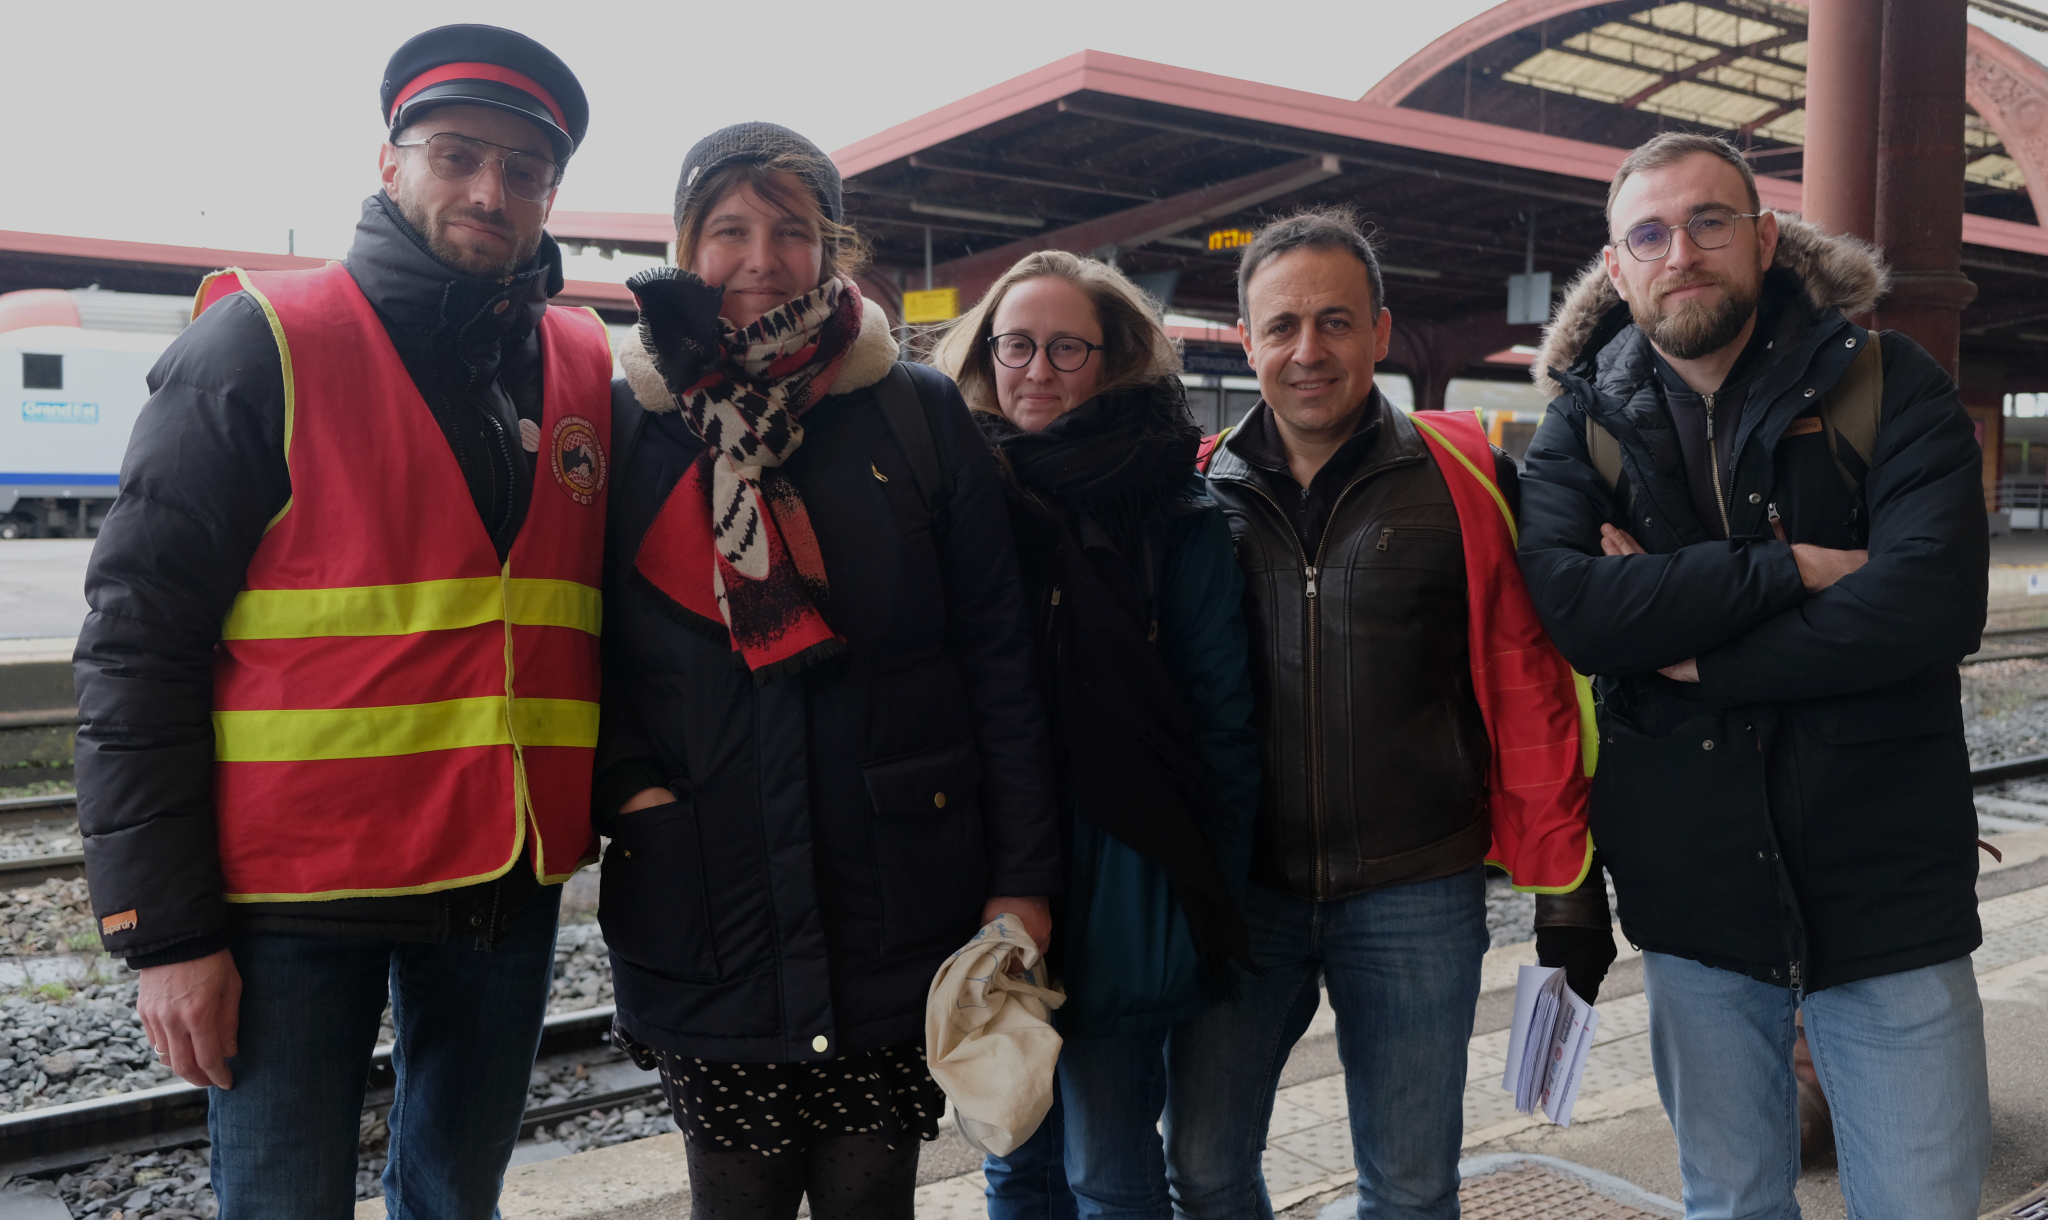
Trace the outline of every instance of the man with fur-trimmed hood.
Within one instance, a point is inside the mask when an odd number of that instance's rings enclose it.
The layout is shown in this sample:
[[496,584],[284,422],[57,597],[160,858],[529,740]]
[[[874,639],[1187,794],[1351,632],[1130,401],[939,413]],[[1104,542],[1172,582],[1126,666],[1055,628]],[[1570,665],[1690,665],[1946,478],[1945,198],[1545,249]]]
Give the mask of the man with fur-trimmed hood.
[[1906,335],[1865,331],[1844,316],[1867,313],[1887,288],[1886,269],[1867,245],[1764,210],[1741,153],[1715,138],[1668,132],[1635,150],[1617,171],[1607,205],[1612,242],[1570,289],[1535,365],[1536,383],[1557,395],[1526,456],[1520,556],[1539,614],[1565,656],[1596,680],[1601,743],[1591,803],[1594,840],[1615,883],[1625,935],[1642,948],[1659,1094],[1678,1136],[1688,1216],[1798,1216],[1799,1135],[1791,1055],[1798,1009],[1835,1118],[1842,1190],[1852,1216],[1975,1216],[1988,1152],[1989,1113],[1982,1015],[1969,955],[1982,942],[1974,892],[1976,827],[1958,697],[1957,662],[1977,648],[1985,611],[1987,548],[1978,445],[1951,378]]

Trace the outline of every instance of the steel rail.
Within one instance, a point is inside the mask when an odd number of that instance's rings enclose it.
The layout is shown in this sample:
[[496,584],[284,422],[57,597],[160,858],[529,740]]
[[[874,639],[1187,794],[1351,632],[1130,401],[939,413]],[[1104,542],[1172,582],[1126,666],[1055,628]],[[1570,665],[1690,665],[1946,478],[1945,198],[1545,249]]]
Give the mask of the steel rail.
[[73,878],[83,876],[84,855],[80,853],[45,854],[0,860],[0,890],[36,884],[51,878]]
[[[63,1172],[117,1155],[184,1146],[206,1142],[207,1089],[180,1082],[94,1099],[0,1115],[0,1182],[12,1175]],[[540,1055],[557,1054],[606,1044],[616,1007],[609,1005],[550,1015],[543,1022]],[[541,1124],[646,1097],[656,1086],[589,1096],[529,1108],[521,1124],[522,1137]],[[389,1105],[392,1085],[391,1044],[374,1049],[365,1110]]]

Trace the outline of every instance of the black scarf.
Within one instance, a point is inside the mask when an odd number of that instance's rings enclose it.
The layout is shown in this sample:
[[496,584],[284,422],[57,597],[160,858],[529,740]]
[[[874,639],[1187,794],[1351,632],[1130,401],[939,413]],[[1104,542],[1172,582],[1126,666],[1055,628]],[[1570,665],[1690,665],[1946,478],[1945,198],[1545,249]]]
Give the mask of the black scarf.
[[1187,488],[1200,438],[1177,377],[1091,399],[1037,433],[1025,433],[999,415],[975,413],[986,437],[1004,461],[1023,564],[1060,595],[1049,606],[1041,664],[1056,717],[1063,776],[1079,808],[1093,823],[1164,870],[1193,937],[1205,987],[1219,999],[1235,993],[1229,962],[1251,967],[1246,921],[1223,876],[1213,830],[1232,818],[1213,791],[1198,732],[1158,649],[1146,522],[1197,508]]

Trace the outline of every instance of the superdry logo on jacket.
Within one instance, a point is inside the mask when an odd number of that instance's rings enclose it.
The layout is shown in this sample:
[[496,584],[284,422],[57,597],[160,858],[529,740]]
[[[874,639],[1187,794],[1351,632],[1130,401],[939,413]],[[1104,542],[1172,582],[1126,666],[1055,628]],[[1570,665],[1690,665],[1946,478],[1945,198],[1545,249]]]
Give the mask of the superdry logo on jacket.
[[[1843,317],[1869,309],[1884,288],[1884,271],[1868,248],[1782,215],[1776,263],[1764,279],[1779,314],[1763,364],[1747,377],[1747,401],[1723,477],[1728,539],[1716,542],[1698,516],[1650,347],[1596,260],[1571,288],[1535,365],[1538,384],[1558,391],[1526,457],[1520,551],[1530,590],[1554,640],[1579,671],[1599,676],[1601,745],[1592,803],[1594,837],[1615,880],[1624,932],[1637,945],[1808,990],[1950,960],[1980,944],[1974,894],[1976,829],[1958,699],[1956,662],[1976,649],[1985,611],[1987,533],[1979,476],[1982,458],[1953,383],[1926,352],[1902,335],[1869,333]],[[1881,424],[1868,466],[1846,453],[1854,489],[1838,470],[1818,418],[1820,404],[1867,343],[1880,343],[1884,366]],[[1791,542],[1869,551],[1868,564],[1818,595],[1806,594],[1788,544],[1772,536],[1775,518]],[[1618,441],[1625,478],[1614,490],[1588,457],[1589,417]],[[1605,558],[1599,543],[1603,522],[1626,528],[1650,555]],[[1677,684],[1656,670],[1697,657],[1700,683]]]

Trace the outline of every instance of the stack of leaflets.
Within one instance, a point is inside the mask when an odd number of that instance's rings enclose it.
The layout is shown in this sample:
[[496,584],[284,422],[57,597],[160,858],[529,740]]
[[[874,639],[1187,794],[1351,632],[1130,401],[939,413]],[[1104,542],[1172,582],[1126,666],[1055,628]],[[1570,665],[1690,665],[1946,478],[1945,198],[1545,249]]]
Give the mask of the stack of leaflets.
[[1564,969],[1525,965],[1519,969],[1513,1021],[1502,1088],[1514,1093],[1516,1109],[1525,1114],[1540,1110],[1554,1122],[1568,1127],[1600,1016],[1596,1009],[1567,988]]

